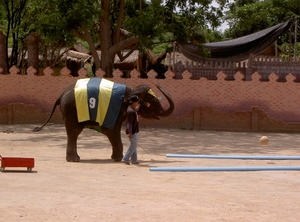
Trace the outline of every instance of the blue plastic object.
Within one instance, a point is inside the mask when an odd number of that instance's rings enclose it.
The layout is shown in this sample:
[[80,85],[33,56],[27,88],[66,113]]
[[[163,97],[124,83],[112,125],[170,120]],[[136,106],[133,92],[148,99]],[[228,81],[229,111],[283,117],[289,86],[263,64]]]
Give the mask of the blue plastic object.
[[300,156],[238,156],[220,155],[199,155],[181,154],[166,154],[166,157],[177,158],[200,158],[219,159],[245,159],[262,160],[300,160]]
[[152,167],[151,166],[150,171],[157,171],[176,172],[200,172],[215,171],[213,172],[222,171],[298,171],[300,170],[300,166],[273,166],[269,167],[263,166],[243,166],[241,167]]

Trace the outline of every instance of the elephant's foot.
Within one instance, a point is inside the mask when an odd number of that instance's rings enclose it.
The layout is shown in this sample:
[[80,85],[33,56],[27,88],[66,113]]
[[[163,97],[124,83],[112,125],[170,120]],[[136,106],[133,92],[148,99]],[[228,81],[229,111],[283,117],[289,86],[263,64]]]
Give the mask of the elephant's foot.
[[111,156],[111,160],[112,159],[116,162],[121,162],[121,161],[123,157],[123,155],[118,157],[112,154]]
[[80,157],[77,155],[73,155],[75,156],[67,156],[66,158],[67,162],[80,162]]

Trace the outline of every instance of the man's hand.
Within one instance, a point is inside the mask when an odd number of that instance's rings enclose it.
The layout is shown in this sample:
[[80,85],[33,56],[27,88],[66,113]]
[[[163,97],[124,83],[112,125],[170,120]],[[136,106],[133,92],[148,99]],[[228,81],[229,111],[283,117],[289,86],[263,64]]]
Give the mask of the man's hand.
[[130,134],[128,135],[129,139],[132,139],[132,134]]

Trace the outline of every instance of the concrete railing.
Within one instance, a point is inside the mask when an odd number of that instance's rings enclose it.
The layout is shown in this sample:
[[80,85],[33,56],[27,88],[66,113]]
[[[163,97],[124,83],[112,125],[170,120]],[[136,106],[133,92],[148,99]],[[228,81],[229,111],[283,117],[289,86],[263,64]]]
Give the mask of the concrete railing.
[[[188,70],[184,70],[181,75],[182,79],[176,79],[175,74],[170,70],[166,72],[166,79],[155,79],[156,74],[152,69],[148,74],[149,78],[145,79],[139,78],[139,72],[133,70],[130,72],[131,78],[121,78],[122,72],[117,70],[113,73],[115,77],[109,80],[125,84],[131,87],[143,84],[149,85],[158,96],[162,96],[160,92],[156,87],[156,84],[160,84],[172,97],[175,103],[176,108],[171,117],[178,118],[188,113],[196,107],[210,107],[213,109],[228,113],[245,110],[250,110],[255,106],[262,110],[271,118],[287,122],[291,122],[295,123],[300,122],[300,102],[299,97],[300,87],[300,83],[295,82],[296,77],[292,73],[286,74],[286,82],[277,82],[279,76],[274,73],[269,73],[267,82],[261,81],[262,75],[258,72],[252,73],[250,81],[244,81],[245,75],[239,71],[233,74],[231,81],[226,80],[227,76],[226,70],[216,73],[216,80],[209,80],[203,77],[196,79],[193,76]],[[79,77],[68,77],[70,72],[66,67],[61,70],[61,76],[53,76],[53,70],[48,67],[43,70],[43,76],[35,76],[36,70],[30,67],[27,71],[27,75],[18,75],[18,68],[12,67],[9,74],[5,75],[0,75],[0,86],[1,90],[0,99],[0,107],[8,104],[15,103],[33,104],[44,113],[49,113],[56,99],[67,86],[75,82],[79,78],[85,78],[86,71],[83,67],[79,72]],[[104,73],[101,69],[96,71],[96,76],[103,77]],[[168,103],[166,99],[162,99],[162,105],[167,107]]]

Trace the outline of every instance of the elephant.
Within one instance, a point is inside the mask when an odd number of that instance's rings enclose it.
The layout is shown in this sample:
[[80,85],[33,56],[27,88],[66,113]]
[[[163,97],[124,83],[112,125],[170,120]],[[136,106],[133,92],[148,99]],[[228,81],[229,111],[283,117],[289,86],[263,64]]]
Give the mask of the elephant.
[[[77,152],[77,141],[78,137],[84,128],[95,128],[101,131],[109,139],[112,149],[111,159],[119,163],[123,157],[123,146],[121,138],[121,130],[123,121],[126,119],[126,112],[129,105],[129,101],[128,98],[132,95],[137,95],[139,98],[139,103],[140,107],[138,112],[140,116],[146,119],[155,119],[159,120],[159,117],[167,117],[173,113],[175,106],[173,100],[169,94],[158,84],[156,86],[162,93],[168,101],[169,105],[165,110],[160,103],[160,99],[156,97],[154,93],[150,87],[146,85],[140,85],[134,88],[102,78],[96,77],[94,78],[89,78],[81,79],[81,81],[89,82],[97,82],[97,84],[104,82],[109,85],[117,86],[123,90],[123,94],[121,93],[118,98],[112,97],[111,102],[121,101],[119,107],[109,108],[107,110],[107,114],[114,118],[114,124],[106,125],[101,124],[94,119],[84,119],[80,122],[78,116],[84,106],[84,102],[78,102],[75,97],[77,94],[78,83],[80,79],[65,89],[55,102],[48,118],[42,126],[33,129],[34,132],[40,131],[50,120],[57,106],[59,105],[67,135],[66,161],[71,162],[80,162],[80,157]],[[101,101],[97,103],[91,96],[90,100],[92,103],[88,105],[101,109]]]

